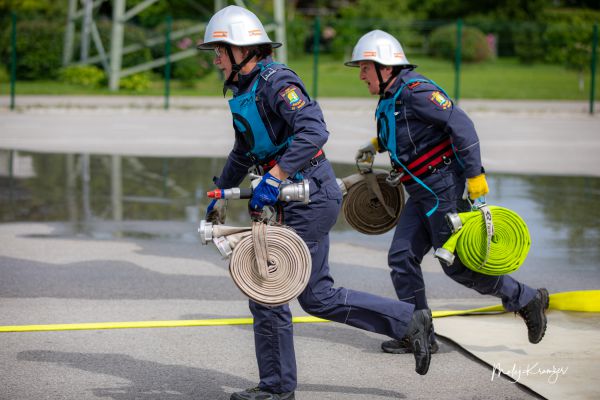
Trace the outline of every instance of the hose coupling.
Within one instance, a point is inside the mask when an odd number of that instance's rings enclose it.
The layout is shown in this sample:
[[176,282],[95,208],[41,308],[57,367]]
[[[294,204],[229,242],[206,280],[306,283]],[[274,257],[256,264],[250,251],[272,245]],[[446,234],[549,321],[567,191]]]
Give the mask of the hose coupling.
[[308,204],[310,200],[310,187],[308,179],[303,179],[302,182],[287,184],[283,184],[280,188],[279,200],[286,201],[286,202],[295,201],[301,202],[304,204]]
[[342,193],[342,196],[345,197],[348,193],[348,189],[346,185],[341,178],[336,178],[336,183],[337,183],[339,188]]
[[434,257],[438,258],[439,260],[443,262],[447,265],[452,265],[455,259],[455,255],[449,251],[442,247],[439,247],[434,253]]
[[445,216],[446,221],[451,229],[452,233],[454,233],[458,231],[462,228],[462,222],[458,214],[456,213],[447,213]]
[[205,245],[213,239],[213,224],[210,222],[205,221],[207,220],[201,220],[200,225],[198,229],[198,231],[200,235],[200,240],[203,245]]
[[228,240],[225,236],[219,236],[221,237],[217,237],[212,240],[214,244],[223,258],[224,259],[226,259],[230,257],[233,252],[233,250]]

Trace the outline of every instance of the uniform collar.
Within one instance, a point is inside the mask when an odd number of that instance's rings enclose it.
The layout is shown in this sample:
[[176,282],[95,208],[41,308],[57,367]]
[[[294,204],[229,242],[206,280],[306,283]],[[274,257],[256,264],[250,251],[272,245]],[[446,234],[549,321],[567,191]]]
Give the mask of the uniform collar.
[[411,69],[402,69],[400,73],[397,75],[396,79],[393,83],[385,92],[383,97],[386,98],[392,97],[397,91],[401,86],[404,83],[409,79],[410,79],[410,74],[411,76],[413,70]]
[[238,81],[233,82],[232,84],[228,85],[228,89],[232,90],[235,96],[239,93],[244,93],[248,91],[253,83],[256,77],[264,66],[268,64],[273,62],[272,57],[268,56],[267,57],[259,61],[253,69],[249,73],[245,74],[238,74]]

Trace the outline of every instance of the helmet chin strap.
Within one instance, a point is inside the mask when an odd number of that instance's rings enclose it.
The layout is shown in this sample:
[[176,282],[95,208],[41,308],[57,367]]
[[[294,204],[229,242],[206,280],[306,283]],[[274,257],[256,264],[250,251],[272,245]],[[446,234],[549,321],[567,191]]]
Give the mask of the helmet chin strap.
[[238,64],[235,60],[231,47],[231,46],[227,45],[223,47],[225,47],[231,64],[232,66],[232,70],[228,77],[224,83],[223,88],[223,96],[225,97],[228,89],[228,85],[233,84],[235,77],[241,70],[252,58],[258,54],[254,49],[250,50],[248,55]]
[[384,96],[385,90],[390,82],[395,78],[397,74],[392,73],[390,76],[387,81],[383,81],[383,78],[380,70],[382,66],[378,63],[374,63],[375,68],[376,72],[379,82],[379,95],[383,97]]

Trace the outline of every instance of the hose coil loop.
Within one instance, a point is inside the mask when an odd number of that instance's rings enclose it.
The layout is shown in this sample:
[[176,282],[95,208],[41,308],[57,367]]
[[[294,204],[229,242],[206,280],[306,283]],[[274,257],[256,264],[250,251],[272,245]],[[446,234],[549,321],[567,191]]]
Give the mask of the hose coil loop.
[[[405,198],[402,185],[393,187],[386,183],[387,172],[376,170],[371,173],[355,174],[342,179],[338,184],[343,185],[342,192],[347,189],[347,194],[344,198],[342,208],[345,219],[353,228],[359,232],[370,235],[377,235],[385,233],[396,226],[405,203]],[[373,175],[369,179],[368,175]]]
[[[488,253],[486,224],[479,210],[456,214],[448,214],[446,217],[448,221],[455,221],[452,227],[455,231],[441,248],[437,249],[435,256],[447,263],[452,263],[452,257],[447,254],[455,253],[466,267],[476,272],[488,275],[496,276],[508,274],[517,270],[524,262],[531,246],[531,238],[527,226],[521,217],[513,211],[499,206],[489,206],[493,221],[493,232]],[[462,224],[457,224],[457,216]]]
[[249,231],[234,247],[229,266],[229,272],[235,284],[246,296],[263,305],[274,306],[285,304],[297,297],[302,293],[309,281],[312,263],[311,255],[304,241],[292,229],[276,226],[267,226],[265,238],[268,251],[266,271],[262,270],[255,253],[255,244],[252,235]]

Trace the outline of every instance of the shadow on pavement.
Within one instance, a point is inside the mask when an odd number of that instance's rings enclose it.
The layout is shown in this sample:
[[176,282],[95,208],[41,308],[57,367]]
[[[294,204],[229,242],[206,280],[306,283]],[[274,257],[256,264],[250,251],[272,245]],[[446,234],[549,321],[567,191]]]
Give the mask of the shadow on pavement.
[[[95,396],[111,398],[115,400],[137,399],[154,400],[209,399],[213,400],[228,399],[230,393],[225,393],[223,388],[245,388],[254,386],[256,383],[237,376],[213,370],[176,365],[163,364],[151,361],[141,360],[123,354],[101,354],[61,352],[38,350],[31,350],[18,353],[17,360],[26,361],[53,363],[94,373],[114,376],[132,382],[129,386],[122,385],[109,388],[97,388],[91,389]],[[407,398],[404,394],[394,391],[384,390],[376,388],[359,388],[334,385],[316,385],[307,384],[299,386],[298,390],[306,392],[339,393],[356,394],[392,398]]]

